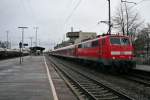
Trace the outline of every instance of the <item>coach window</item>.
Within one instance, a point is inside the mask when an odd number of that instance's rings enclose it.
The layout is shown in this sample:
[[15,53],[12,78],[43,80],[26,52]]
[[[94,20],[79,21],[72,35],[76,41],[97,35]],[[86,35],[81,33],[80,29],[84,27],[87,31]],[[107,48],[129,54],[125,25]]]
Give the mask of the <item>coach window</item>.
[[98,44],[98,40],[94,41],[92,41],[92,47],[97,47],[99,43]]
[[87,42],[86,44],[86,48],[91,48],[91,42]]
[[84,44],[83,42],[82,47],[82,48],[86,48],[87,47],[85,42]]
[[80,44],[79,43],[78,48],[82,48],[82,45]]

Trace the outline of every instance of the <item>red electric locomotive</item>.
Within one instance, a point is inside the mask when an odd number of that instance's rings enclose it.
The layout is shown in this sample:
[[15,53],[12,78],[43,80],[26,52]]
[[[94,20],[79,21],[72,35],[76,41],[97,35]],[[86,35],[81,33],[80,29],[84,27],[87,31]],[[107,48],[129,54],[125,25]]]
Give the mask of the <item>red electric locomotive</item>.
[[101,69],[108,69],[120,71],[127,71],[128,69],[132,69],[136,65],[134,60],[133,59],[133,47],[131,42],[128,36],[112,35],[107,35],[103,36],[99,36],[98,38],[89,40],[87,41],[72,45],[68,46],[53,50],[51,53],[53,55],[55,55],[65,57],[82,60],[85,61],[95,62],[99,64],[101,65],[99,66],[103,68]]

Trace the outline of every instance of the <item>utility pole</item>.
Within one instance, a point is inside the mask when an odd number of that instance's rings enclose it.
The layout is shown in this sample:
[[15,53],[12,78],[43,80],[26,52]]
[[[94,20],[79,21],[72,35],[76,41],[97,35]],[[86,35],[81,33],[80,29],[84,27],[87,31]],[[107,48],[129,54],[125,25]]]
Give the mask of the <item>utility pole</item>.
[[9,45],[8,39],[9,31],[6,31],[7,35],[7,46],[6,44],[7,47],[6,48],[8,49],[8,43]]
[[[21,45],[22,51],[22,55],[20,56],[23,56],[23,51],[24,45],[24,29],[27,29],[29,27],[17,27],[20,28],[22,31],[22,47]],[[23,57],[22,58],[22,63],[23,61]]]
[[73,32],[73,27],[71,27],[71,32]]
[[108,34],[111,34],[111,25],[112,27],[111,22],[111,11],[110,0],[108,0],[108,8],[109,12],[108,10],[109,14],[109,27]]
[[39,47],[41,43],[40,39],[39,38]]
[[37,32],[39,28],[36,26],[35,28],[34,26],[35,32],[35,38],[36,36],[35,41],[35,46],[37,46]]
[[33,37],[28,37],[30,38],[31,46],[32,48],[32,41]]
[[29,37],[29,38],[31,42],[30,52],[31,58],[32,56],[32,41],[33,37]]

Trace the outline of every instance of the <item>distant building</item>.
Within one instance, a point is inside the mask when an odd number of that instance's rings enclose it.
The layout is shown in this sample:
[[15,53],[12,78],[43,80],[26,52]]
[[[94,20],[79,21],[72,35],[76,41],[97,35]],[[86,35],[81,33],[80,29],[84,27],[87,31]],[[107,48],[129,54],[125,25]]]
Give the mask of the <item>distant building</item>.
[[94,38],[96,38],[97,34],[94,32],[84,32],[80,31],[78,32],[70,32],[66,33],[66,36],[70,39],[69,42],[74,44],[75,43],[79,43],[86,40]]
[[94,32],[84,32],[80,31],[78,32],[70,32],[66,33],[66,37],[70,38],[69,39],[68,41],[62,41],[62,43],[56,45],[54,48],[55,49],[67,46],[73,44],[79,43],[87,40],[92,39],[97,37],[97,34]]

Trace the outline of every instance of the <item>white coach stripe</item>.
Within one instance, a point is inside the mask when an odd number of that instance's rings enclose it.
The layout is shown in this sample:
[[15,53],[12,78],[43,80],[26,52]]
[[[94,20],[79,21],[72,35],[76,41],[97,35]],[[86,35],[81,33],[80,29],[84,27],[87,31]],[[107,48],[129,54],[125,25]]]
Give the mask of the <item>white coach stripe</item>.
[[51,87],[54,100],[58,100],[58,99],[54,85],[52,81],[52,80],[48,67],[46,61],[44,56],[44,58],[45,66],[47,71],[48,79]]
[[132,55],[132,52],[130,51],[125,51],[124,54],[127,55]]
[[120,55],[120,51],[111,51],[111,55]]

